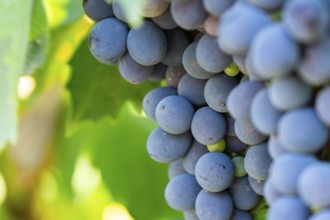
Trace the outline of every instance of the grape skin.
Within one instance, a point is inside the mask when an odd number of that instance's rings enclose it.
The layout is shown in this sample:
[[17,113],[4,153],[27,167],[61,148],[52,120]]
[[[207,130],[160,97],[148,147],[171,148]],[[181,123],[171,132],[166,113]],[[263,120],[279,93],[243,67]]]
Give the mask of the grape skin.
[[195,78],[186,73],[181,79],[179,82],[177,90],[179,95],[184,97],[188,100],[195,106],[205,106],[206,102],[204,96],[204,91],[205,85],[207,81],[205,80]]
[[234,119],[243,121],[245,120],[249,120],[250,118],[250,109],[253,98],[258,91],[264,88],[264,84],[258,81],[246,81],[248,82],[240,83],[239,85],[232,89],[227,99],[227,107],[229,112]]
[[209,72],[214,73],[218,73],[222,71],[232,62],[232,58],[217,47],[217,38],[209,35],[208,34],[204,34],[199,40],[197,44],[196,51],[196,58],[198,63],[201,67]]
[[226,127],[227,129],[226,122],[224,116],[208,107],[202,107],[196,111],[193,117],[191,125],[191,131],[193,136],[196,140],[202,144],[206,145],[210,145],[215,144],[221,140],[225,135]]
[[171,179],[180,174],[185,173],[186,173],[186,172],[183,166],[182,162],[182,158],[179,159],[170,163],[168,167],[168,178]]
[[309,107],[301,108],[290,111],[284,114],[281,118],[278,125],[278,137],[280,142],[285,149],[296,152],[307,153],[315,153],[321,149],[326,142],[329,135],[329,131],[326,127],[318,118],[315,112],[315,110]]
[[252,100],[250,112],[251,110],[251,120],[254,125],[257,129],[259,131],[264,134],[268,135],[273,134],[276,132],[277,125],[282,113],[275,108],[272,104],[270,100],[269,93],[269,89],[265,88],[265,89],[259,91]]
[[207,82],[204,89],[204,95],[206,102],[210,108],[211,108],[216,111],[221,112],[223,113],[228,112],[227,107],[227,98],[230,93],[235,86],[238,85],[239,81],[236,77],[230,77],[224,74],[220,74],[210,78]]
[[257,204],[259,202],[260,198],[253,190],[250,185],[248,181],[248,177],[246,176],[244,177],[236,177],[231,185],[229,189],[230,194],[231,193],[234,204],[235,207],[241,210],[246,211],[253,209]]
[[301,173],[298,179],[298,185],[297,183],[298,193],[301,198],[302,198],[305,203],[312,207],[317,208],[324,208],[330,206],[330,192],[328,188],[330,184],[330,164],[327,162],[316,162],[311,164],[304,169]]
[[171,95],[177,95],[177,91],[174,89],[170,87],[158,87],[160,88],[156,88],[150,91],[144,96],[142,104],[143,105],[143,109],[147,116],[151,119],[155,121],[156,121],[156,116],[155,111],[156,113],[156,108],[159,102],[164,98]]
[[86,15],[90,18],[95,21],[100,21],[107,18],[111,17],[115,16],[114,15],[112,8],[112,4],[106,3],[106,1],[104,0],[83,0],[83,8]]
[[257,130],[251,121],[242,121],[236,120],[235,123],[235,132],[238,138],[244,143],[250,145],[254,145],[259,144],[265,141],[266,141],[267,137],[268,136],[264,135]]
[[118,67],[120,75],[127,81],[133,84],[140,84],[146,81],[151,75],[154,70],[154,66],[145,66],[138,63],[131,57],[129,53],[127,53],[121,57],[118,61]]
[[147,151],[150,157],[154,160],[160,163],[168,163],[173,162],[183,157],[188,150],[190,146],[192,141],[192,135],[188,132],[178,135],[174,135],[166,132],[162,129],[160,127],[156,127],[150,134],[147,141]]
[[182,0],[173,0],[171,1],[171,5],[170,7],[172,16],[175,22],[182,28],[188,30],[192,30],[202,25],[207,16],[207,13],[204,8],[201,0],[188,0],[190,1]]
[[193,142],[189,150],[182,159],[182,165],[186,171],[186,172],[190,174],[195,175],[195,168],[198,161],[200,157],[207,153],[208,151],[206,146],[199,143],[200,142],[194,141]]
[[246,153],[244,163],[248,175],[255,179],[265,181],[267,178],[269,174],[269,168],[272,161],[268,153],[267,144],[265,143],[261,143],[263,144],[254,145],[249,148]]
[[138,63],[142,65],[149,66],[156,64],[162,60],[165,57],[167,49],[167,40],[165,35],[163,31],[153,23],[149,21],[143,21],[142,25],[136,26],[131,29],[128,34],[127,41],[127,47],[130,54],[134,60]]
[[329,112],[330,106],[330,87],[328,86],[329,87],[325,87],[320,91],[319,91],[316,97],[316,101],[315,106],[316,113],[319,117],[319,118],[323,123],[329,127],[330,127],[330,116]]
[[127,50],[126,44],[126,40],[128,36],[128,27],[122,22],[115,18],[108,18],[99,22],[94,26],[89,35],[89,48],[92,54],[99,62],[110,65],[115,63]]
[[223,153],[219,152],[209,152],[200,157],[198,161],[195,168],[195,174],[197,181],[202,188],[210,192],[218,192],[223,191],[229,187],[232,183],[234,179],[234,165],[230,157]]
[[168,96],[161,100],[158,104],[156,108],[156,120],[161,128],[167,132],[173,134],[182,134],[190,129],[192,119],[195,112],[193,107],[188,100],[181,96],[171,95],[173,96]]
[[310,213],[308,206],[303,203],[298,197],[294,196],[283,196],[275,201],[273,205],[269,208],[269,210],[267,214],[267,220],[276,220],[283,219],[297,220],[308,219],[308,217]]
[[316,158],[312,156],[303,154],[289,152],[279,157],[273,162],[271,172],[274,187],[282,194],[297,194],[297,186],[298,178],[303,169],[312,163],[316,161]]
[[196,178],[192,175],[184,173],[176,176],[172,179],[170,181],[167,185],[165,189],[165,198],[169,206],[174,209],[183,211],[184,210],[190,210],[194,208],[196,198],[201,189],[201,188],[196,181]]
[[[300,51],[298,45],[289,35],[283,26],[283,25],[277,23],[273,23],[268,25],[258,32],[254,38],[251,44],[249,53],[251,57],[252,66],[253,66],[256,73],[264,79],[278,78],[289,75],[293,69],[297,67],[299,63],[300,59]],[[267,51],[272,51],[271,53],[267,53]]]
[[216,220],[214,219],[228,220],[232,214],[234,209],[233,206],[233,202],[230,194],[226,191],[225,191],[218,193],[214,193],[208,192],[205,190],[201,190],[196,199],[195,207],[197,216],[199,217],[199,220]]

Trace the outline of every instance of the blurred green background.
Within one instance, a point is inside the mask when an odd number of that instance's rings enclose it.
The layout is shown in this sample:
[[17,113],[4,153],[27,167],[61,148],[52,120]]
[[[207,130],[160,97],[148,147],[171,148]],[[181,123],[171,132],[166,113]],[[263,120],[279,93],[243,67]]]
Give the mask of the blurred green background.
[[84,16],[80,0],[1,0],[0,5],[0,110],[0,220],[56,220],[61,219],[98,220],[129,220],[133,219],[150,220],[163,220],[180,218],[181,214],[168,208],[163,195],[167,180],[167,165],[155,163],[148,157],[145,146],[147,136],[156,125],[145,117],[141,109],[141,101],[145,93],[158,85],[154,83],[146,83],[142,85],[132,85],[124,81],[119,74],[116,66],[106,66],[99,63],[91,56],[88,49],[87,38],[93,22]]

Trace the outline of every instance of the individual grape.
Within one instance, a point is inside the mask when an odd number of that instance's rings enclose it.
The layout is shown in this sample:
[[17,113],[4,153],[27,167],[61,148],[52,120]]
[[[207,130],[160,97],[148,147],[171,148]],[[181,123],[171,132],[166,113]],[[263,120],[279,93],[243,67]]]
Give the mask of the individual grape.
[[148,80],[154,82],[159,82],[165,78],[166,70],[167,70],[167,66],[161,63],[159,63],[155,65],[151,74],[149,75]]
[[222,51],[220,49],[217,45],[217,38],[211,36],[207,34],[204,34],[200,39],[197,44],[196,51],[196,58],[198,63],[201,67],[209,72],[214,73],[218,73],[224,70],[232,61],[232,57],[226,54]]
[[224,114],[227,124],[226,136],[227,135],[232,136],[236,136],[235,129],[235,119],[233,119],[231,115],[229,113],[225,113],[227,114]]
[[231,91],[227,99],[227,107],[229,112],[234,119],[239,120],[249,120],[250,118],[250,109],[253,98],[258,91],[264,88],[264,84],[262,82],[256,81],[249,81],[240,84],[233,89]]
[[202,0],[203,4],[204,7],[206,11],[207,11],[214,16],[219,16],[227,10],[235,1],[236,0],[221,0],[223,1],[215,0]]
[[152,21],[156,24],[161,28],[165,30],[167,30],[172,29],[177,27],[177,25],[174,21],[172,15],[170,11],[170,9],[169,7],[166,11],[158,16],[152,18]]
[[273,80],[269,88],[269,96],[270,100],[274,107],[282,111],[285,111],[301,107],[305,105],[309,102],[312,97],[312,88],[308,85],[302,81],[296,76],[291,76],[282,78]]
[[229,220],[232,214],[234,209],[233,206],[233,202],[230,194],[226,191],[215,193],[209,192],[205,190],[201,190],[196,199],[195,207],[196,213],[199,218],[199,220],[213,220],[217,219],[222,220]]
[[182,60],[183,65],[187,73],[188,73],[192,76],[199,79],[207,79],[216,74],[214,73],[212,73],[205,70],[199,65],[196,59],[196,53],[197,43],[196,41],[192,43],[185,49]]
[[182,28],[188,30],[192,30],[197,28],[202,25],[207,16],[207,12],[205,11],[201,0],[188,0],[190,1],[182,0],[173,0],[171,1],[171,5],[170,7],[172,16],[175,22]]
[[264,189],[265,181],[255,179],[250,176],[248,176],[248,179],[250,187],[252,188],[255,193],[261,196],[265,195],[264,194]]
[[185,132],[189,130],[191,125],[191,122],[195,112],[193,107],[189,101],[183,97],[175,95],[171,95],[173,96],[168,96],[161,100],[158,104],[156,108],[156,120],[161,128],[167,132],[173,134],[180,134]]
[[290,152],[288,152],[279,157],[273,162],[271,172],[274,187],[281,193],[286,194],[297,194],[297,184],[298,178],[303,169],[312,163],[316,161],[315,157],[310,155]]
[[155,17],[160,15],[165,12],[168,8],[170,3],[165,0],[146,0],[143,5],[142,12],[141,10],[141,15],[145,17]]
[[104,19],[109,18],[114,16],[112,8],[112,5],[108,3],[104,0],[83,0],[83,8],[86,15],[90,18],[95,21],[99,21]]
[[123,22],[128,23],[127,16],[124,11],[120,2],[120,0],[112,0],[112,4],[113,12],[115,16],[115,17]]
[[125,53],[127,49],[126,45],[126,41],[128,34],[128,27],[122,22],[115,18],[108,18],[99,22],[94,26],[89,35],[89,48],[93,56],[100,62],[106,64],[113,64]]
[[216,37],[218,32],[218,28],[219,24],[218,25],[219,18],[211,15],[209,16],[208,16],[205,20],[203,24],[203,27],[206,33],[212,36]]
[[195,205],[195,201],[198,194],[201,190],[201,188],[198,184],[195,177],[193,175],[187,174],[184,173],[176,176],[172,179],[170,181],[167,185],[165,189],[165,198],[169,206],[174,209],[179,210],[189,210],[194,209]]
[[166,37],[163,31],[153,23],[149,21],[144,21],[141,25],[133,27],[128,33],[127,42],[127,47],[130,54],[134,60],[142,65],[149,66],[153,65],[161,61],[165,56],[167,49],[167,42]]
[[224,71],[226,75],[233,77],[239,74],[240,73],[240,69],[239,68],[235,63],[231,63],[230,65],[226,67]]
[[328,207],[327,209],[323,209],[319,211],[318,211],[312,215],[310,217],[308,220],[329,220],[330,218],[330,210]]
[[181,79],[178,85],[178,93],[179,95],[184,97],[194,105],[197,106],[202,106],[206,105],[206,102],[204,96],[204,88],[207,81],[205,80],[195,78],[186,73]]
[[316,97],[316,101],[315,106],[316,113],[319,118],[323,123],[329,127],[330,125],[330,116],[329,112],[330,106],[330,87],[328,86],[329,87],[325,87],[320,91],[319,91]]
[[236,77],[230,77],[224,74],[219,74],[208,79],[204,89],[204,95],[206,102],[210,108],[211,108],[216,111],[224,113],[227,112],[227,98],[232,89],[237,85],[238,85],[239,81]]
[[296,0],[292,1],[289,1],[285,6],[283,10],[283,20],[285,25],[289,32],[297,41],[305,43],[312,43],[320,39],[324,35],[329,24],[329,13],[328,9],[325,4],[321,4],[324,2],[322,1],[306,0]]
[[170,87],[177,88],[180,81],[184,74],[186,74],[186,72],[183,66],[171,67],[169,66],[166,71],[165,76],[166,81],[166,85]]
[[248,0],[250,3],[255,5],[265,10],[272,10],[280,8],[285,0],[266,0],[268,1],[262,0]]
[[177,95],[177,91],[174,89],[170,87],[160,87],[154,89],[149,92],[144,96],[142,104],[143,108],[144,111],[149,118],[155,121],[156,121],[156,116],[155,111],[156,113],[156,108],[159,102],[164,98],[168,96],[175,95]]
[[230,157],[223,153],[217,152],[209,152],[200,157],[196,165],[195,170],[195,174],[197,181],[202,188],[210,192],[218,192],[223,191],[229,187],[232,183],[234,178],[234,165]]
[[232,159],[234,165],[235,171],[235,177],[242,177],[246,175],[246,171],[244,165],[244,157],[240,156],[237,156],[233,158]]
[[266,181],[265,181],[263,193],[265,199],[268,205],[271,206],[275,203],[275,201],[283,196],[284,195],[277,191],[273,184],[273,180],[270,178]]
[[182,162],[182,158],[179,159],[170,163],[168,169],[168,175],[169,179],[171,179],[180,174],[185,173],[186,173],[186,172],[183,166]]
[[161,163],[168,163],[173,162],[184,156],[188,150],[190,146],[192,141],[192,135],[188,132],[178,135],[174,135],[166,132],[162,129],[160,127],[156,127],[151,133],[148,138],[147,143],[147,150],[150,157],[154,160]]
[[246,177],[236,177],[233,182],[229,189],[230,194],[231,193],[235,208],[245,211],[247,211],[253,209],[257,204],[259,202],[260,198],[253,190],[250,186],[247,175]]
[[226,146],[226,141],[223,139],[221,139],[218,143],[210,145],[207,145],[207,147],[208,151],[213,152],[223,152],[225,150]]
[[305,203],[314,208],[324,208],[330,206],[330,193],[329,189],[330,181],[330,164],[327,162],[318,162],[311,164],[304,169],[301,173],[299,177],[297,186],[299,195]]
[[268,150],[271,157],[274,160],[284,154],[288,152],[289,151],[285,149],[278,139],[278,137],[274,135],[270,135],[268,142]]
[[239,153],[245,150],[248,146],[247,144],[242,142],[238,137],[234,136],[227,135],[225,136],[226,146],[226,152],[235,153]]
[[284,196],[276,200],[269,209],[267,215],[267,220],[276,220],[283,219],[298,220],[307,219],[310,213],[309,209],[298,197],[290,195],[291,196]]
[[274,107],[270,100],[270,92],[268,88],[264,88],[257,93],[252,100],[250,112],[251,112],[251,120],[253,124],[257,129],[259,131],[264,134],[268,135],[273,134],[276,132],[277,125],[282,113]]
[[226,128],[226,122],[224,116],[208,107],[202,107],[195,112],[191,125],[191,130],[193,135],[196,140],[202,144],[207,145],[209,145],[214,144],[218,142],[225,136]]
[[267,143],[261,143],[263,144],[254,145],[249,148],[246,153],[244,162],[245,168],[249,176],[250,176],[255,179],[263,181],[267,179],[269,171],[270,163],[271,165],[272,160],[268,154]]
[[154,70],[154,66],[145,66],[138,63],[131,57],[129,53],[127,53],[118,59],[118,67],[120,75],[127,81],[133,84],[140,84],[146,81],[151,75]]
[[189,44],[189,40],[187,36],[183,30],[178,28],[174,28],[176,29],[167,30],[164,32],[166,36],[167,40],[167,50],[165,56],[162,60],[161,62],[169,66],[177,66],[182,65],[182,57],[184,52],[186,48]]
[[299,65],[298,70],[298,75],[306,82],[311,85],[322,85],[327,84],[330,80],[330,62],[328,62],[330,59],[330,38],[325,38],[314,44],[307,46],[304,52],[304,55]]
[[318,118],[313,108],[306,107],[306,108],[295,109],[284,114],[281,118],[278,125],[278,137],[281,144],[288,150],[296,152],[307,153],[315,153],[319,151],[327,141],[329,135],[329,131],[326,127]]
[[194,209],[192,210],[187,210],[183,212],[184,216],[184,220],[199,220],[198,216],[197,215],[195,210]]
[[272,23],[263,28],[262,30],[257,33],[252,42],[250,47],[249,54],[252,63],[253,69],[257,72],[255,73],[264,79],[278,78],[289,75],[293,69],[294,70],[297,67],[300,60],[300,53],[298,44],[290,37],[285,28],[281,24],[277,23]]
[[264,135],[259,132],[255,127],[251,121],[240,121],[236,120],[235,123],[235,132],[238,138],[244,143],[250,145],[254,145],[259,144],[263,142],[267,139],[267,136]]
[[250,4],[244,1],[236,1],[236,3],[222,15],[219,25],[218,32],[218,45],[225,53],[230,54],[239,55],[246,54],[250,46],[252,40],[257,33],[266,25],[270,23],[269,16],[265,12]]
[[206,146],[199,143],[200,142],[194,141],[193,142],[189,150],[183,158],[182,160],[182,164],[187,173],[194,175],[195,175],[195,168],[196,164],[200,157],[208,152],[208,150]]
[[238,209],[234,209],[233,213],[230,219],[228,220],[253,220],[253,219],[250,213],[245,211],[242,211]]

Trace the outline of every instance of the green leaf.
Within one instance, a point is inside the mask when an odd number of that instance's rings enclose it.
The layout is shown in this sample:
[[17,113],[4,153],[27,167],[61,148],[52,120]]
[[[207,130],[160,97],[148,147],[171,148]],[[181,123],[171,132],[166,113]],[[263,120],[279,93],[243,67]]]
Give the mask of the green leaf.
[[116,65],[110,66],[104,65],[98,62],[91,54],[88,48],[88,42],[87,38],[78,50],[70,63],[72,67],[73,71],[72,77],[68,85],[70,91],[72,96],[73,106],[73,117],[75,121],[86,119],[91,119],[96,120],[106,115],[110,115],[115,116],[124,100],[129,99],[134,101],[139,106],[141,106],[141,102],[145,94],[159,84],[148,82],[140,85],[134,85],[127,82],[120,76]]
[[73,133],[58,145],[64,151],[59,155],[60,160],[61,172],[65,171],[66,181],[69,186],[70,175],[72,176],[74,161],[75,157],[83,152],[91,158],[95,167],[101,171],[102,179],[115,200],[125,205],[135,219],[145,219],[176,218],[180,217],[180,213],[171,210],[166,204],[164,196],[164,190],[168,181],[167,172],[167,165],[157,163],[149,158],[145,146],[148,135],[155,126],[155,122],[150,120],[136,112],[132,104],[126,102],[121,109],[116,120],[109,117],[104,117],[97,122],[87,120],[79,123]]
[[17,138],[17,117],[16,113],[17,109],[16,90],[18,79],[23,72],[24,65],[27,51],[31,10],[32,6],[32,0],[11,0],[9,1],[0,1],[0,26],[0,52],[1,56],[0,63],[0,101],[1,105],[0,112],[0,146],[3,146],[8,140],[13,141]]
[[268,207],[264,199],[262,199],[258,204],[251,212],[252,215],[254,220],[264,220],[266,219],[267,209]]
[[28,50],[27,57],[25,63],[24,73],[29,74],[35,71],[39,67],[43,65],[46,59],[46,55],[48,43],[49,33],[47,18],[44,5],[42,0],[34,0],[32,9],[30,25],[29,40]]
[[89,139],[92,141],[91,150],[91,154],[94,154],[94,162],[101,171],[106,184],[111,191],[115,199],[124,204],[136,219],[155,219],[162,216],[171,217],[175,217],[179,214],[170,209],[166,204],[164,196],[165,187],[168,181],[167,172],[167,165],[157,163],[150,159],[146,151],[146,140],[151,131],[155,126],[154,122],[137,114],[134,110],[132,106],[126,103],[121,110],[116,121],[104,118],[94,127],[94,131]]

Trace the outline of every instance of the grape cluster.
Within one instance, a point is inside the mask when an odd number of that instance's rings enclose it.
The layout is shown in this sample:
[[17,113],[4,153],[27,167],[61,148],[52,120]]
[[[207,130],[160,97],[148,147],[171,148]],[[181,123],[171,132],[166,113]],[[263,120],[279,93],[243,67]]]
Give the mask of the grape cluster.
[[100,62],[111,65],[117,64],[122,78],[137,85],[147,80],[165,81],[166,86],[157,88],[146,94],[143,100],[143,109],[147,116],[158,123],[147,140],[147,152],[153,160],[162,163],[169,163],[168,174],[170,180],[165,190],[165,199],[170,207],[183,212],[186,220],[253,220],[251,212],[263,198],[269,207],[266,220],[330,220],[330,140],[330,0],[220,0],[147,0],[141,14],[145,19],[141,25],[131,27],[127,25],[127,15],[116,0],[109,5],[102,0],[84,0],[84,8],[87,15],[97,22],[91,32],[89,38],[90,51]]

